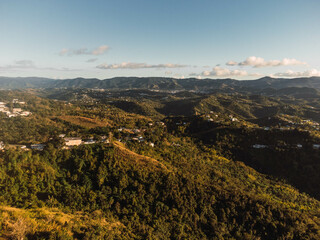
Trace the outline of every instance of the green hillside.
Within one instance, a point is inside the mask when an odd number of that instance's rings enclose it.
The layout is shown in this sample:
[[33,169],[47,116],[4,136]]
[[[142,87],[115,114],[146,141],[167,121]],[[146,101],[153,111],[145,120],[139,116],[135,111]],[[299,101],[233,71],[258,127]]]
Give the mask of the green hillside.
[[[191,142],[185,142],[181,139],[179,147],[170,146],[166,148],[160,147],[149,152],[145,149],[147,155],[162,154],[160,158],[141,157],[118,145],[104,146],[100,145],[79,147],[73,150],[58,150],[49,146],[44,152],[38,153],[9,151],[1,155],[0,198],[2,205],[30,209],[20,219],[25,222],[36,211],[41,212],[43,207],[58,208],[73,214],[80,210],[90,216],[97,210],[108,223],[118,221],[126,230],[117,229],[129,239],[210,239],[214,238],[229,239],[276,239],[319,238],[319,202],[299,192],[290,186],[267,178],[241,163],[231,161],[217,155],[208,148],[200,149]],[[44,234],[60,239],[77,236],[81,238],[98,235],[106,239],[112,239],[110,232],[112,230],[97,222],[91,222],[92,226],[81,227],[82,222],[74,222],[71,230],[64,232],[62,223],[52,217],[59,228],[47,228]],[[31,239],[41,239],[43,228],[27,227],[25,233]],[[10,235],[15,229],[4,220],[8,218],[2,213],[1,228]],[[40,225],[43,220],[34,218],[35,226]],[[43,215],[48,218],[50,214],[44,211]],[[121,235],[112,237],[117,240]]]
[[[320,178],[318,162],[320,151],[312,146],[320,142],[316,121],[319,116],[318,108],[305,99],[290,103],[293,99],[268,97],[259,95],[229,94],[164,93],[143,91],[107,92],[81,90],[72,92],[72,96],[68,101],[52,100],[37,96],[54,92],[50,90],[30,91],[0,91],[0,99],[12,108],[20,107],[31,112],[29,116],[8,117],[4,114],[0,115],[0,141],[4,142],[5,147],[0,153],[0,239],[22,238],[27,239],[314,239],[320,238],[320,205],[317,184]],[[65,150],[60,134],[95,141]],[[42,143],[46,145],[43,151],[28,149],[29,144]],[[55,91],[55,96],[65,96],[65,90]],[[18,143],[27,145],[26,150],[15,147]],[[24,103],[17,103],[12,99],[18,99]],[[306,116],[313,116],[312,120],[306,120]]]

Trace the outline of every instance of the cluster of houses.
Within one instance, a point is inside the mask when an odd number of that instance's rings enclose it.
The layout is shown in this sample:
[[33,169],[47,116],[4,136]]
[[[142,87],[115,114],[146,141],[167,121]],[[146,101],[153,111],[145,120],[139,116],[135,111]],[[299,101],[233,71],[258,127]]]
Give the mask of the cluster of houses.
[[144,143],[148,144],[153,147],[154,147],[154,143],[149,143],[145,141],[144,137],[140,135],[140,133],[146,131],[146,129],[133,129],[119,128],[118,131],[120,132],[124,132],[128,133],[128,135],[124,137],[117,139],[117,141],[126,143],[127,142],[131,142],[129,141],[135,142]]
[[[109,132],[109,136],[99,136],[99,140],[92,138],[71,137],[67,137],[66,134],[60,134],[58,137],[63,140],[64,144],[63,143],[62,149],[69,149],[81,145],[85,145],[99,143],[110,143],[113,134]],[[147,128],[137,128],[133,129],[121,127],[118,130],[118,131],[126,134],[121,134],[121,137],[117,140],[124,143],[129,141],[143,143],[153,147],[156,145],[151,142],[145,140],[143,136],[143,132],[147,131]],[[37,144],[32,144],[28,146],[26,145],[9,145],[8,147],[18,148],[22,150],[36,150],[41,151],[45,149],[46,145],[47,144],[41,143]],[[147,126],[153,126],[154,124],[158,125],[165,126],[165,123],[161,122],[156,122],[154,123],[150,122]],[[3,142],[0,142],[0,150],[5,148]]]
[[[283,114],[281,114],[282,118],[282,120],[286,122],[284,126],[283,125],[282,127],[280,122],[279,124],[281,127],[279,128],[282,129],[288,129],[295,128],[303,126],[308,126],[313,128],[317,130],[320,130],[320,124],[317,122],[309,119],[301,120],[294,120],[290,119],[291,116]],[[269,118],[270,120],[270,117]]]
[[[59,137],[63,138],[65,143],[63,147],[63,149],[69,149],[76,146],[90,144],[94,144],[100,142],[109,143],[109,138],[108,140],[106,136],[102,136],[101,138],[102,139],[98,141],[93,139],[83,139],[79,137],[65,137],[65,134],[63,134],[59,135]],[[9,145],[12,147],[18,148],[22,150],[31,150],[29,149],[41,151],[46,147],[46,144],[41,143],[39,144],[32,144],[28,147],[27,145]],[[1,140],[0,142],[0,150],[3,150],[5,147],[4,143]]]
[[[253,147],[251,148],[260,149],[271,148],[275,146],[263,145],[265,144],[255,144],[251,146]],[[299,149],[303,147],[303,145],[298,143],[299,144],[289,145],[285,145],[288,147],[299,148]],[[313,149],[320,149],[320,144],[312,144]]]
[[[213,122],[215,121],[215,122],[219,123],[221,122],[221,118],[220,120],[215,120],[217,121],[214,120],[213,117],[216,118],[217,118],[220,116],[216,114],[212,115],[215,112],[211,111],[210,110],[210,114],[206,114],[206,116],[205,116],[208,122]],[[238,119],[232,115],[228,115],[227,119],[231,121],[232,122],[239,122],[239,119]]]
[[[122,142],[133,141],[140,142],[140,143],[144,142],[148,144],[153,147],[154,147],[154,143],[146,142],[145,141],[144,137],[141,136],[141,133],[147,131],[147,128],[137,129],[139,128],[131,129],[123,127],[119,127],[121,128],[118,128],[118,132],[127,133],[127,135],[128,136],[117,139],[118,141]],[[156,125],[165,126],[165,123],[160,121],[155,122]],[[147,126],[151,127],[155,124],[150,122]],[[176,123],[177,125],[181,123]]]
[[[61,134],[58,136],[64,140],[64,145],[61,149],[68,149],[81,145],[85,145],[99,143],[110,143],[110,141],[108,137],[107,136],[103,136],[99,137],[101,138],[100,140],[96,140],[92,138],[87,139],[83,139],[80,137],[65,137],[65,134]],[[29,149],[41,151],[46,147],[46,144],[40,143],[42,144],[31,144],[29,148],[25,145],[11,145],[18,148],[19,148],[23,150],[31,150]],[[123,141],[121,142],[128,141],[133,141],[144,142],[144,138],[140,136],[141,137],[134,137],[130,138],[118,139],[118,141]],[[0,142],[0,150],[4,149],[5,146],[4,146],[3,142]],[[146,142],[148,144],[153,147],[154,147],[154,143]]]
[[[0,102],[0,112],[5,113],[9,118],[13,117],[24,116],[28,116],[32,113],[28,111],[25,111],[21,108],[17,108],[13,107],[11,112],[9,108],[7,105],[8,104],[4,102]],[[13,99],[12,103],[15,104],[23,105],[26,103],[17,99]]]
[[[275,129],[282,131],[288,130],[292,130],[303,127],[311,127],[316,130],[320,130],[320,125],[318,122],[308,119],[304,120],[300,120],[299,122],[292,121],[294,120],[287,119],[287,115],[282,114],[279,116],[283,116],[282,120],[286,122],[284,123],[278,123],[279,127],[271,127],[267,126],[258,128],[268,131]],[[209,115],[209,113],[205,115],[205,119],[209,122],[212,122],[221,123],[222,118],[217,119],[219,116],[212,111],[211,110]],[[240,122],[240,120],[232,115],[228,115],[226,119],[224,120],[228,120],[232,122]],[[268,120],[271,120],[271,117],[268,117]]]
[[315,126],[319,126],[319,123],[318,123],[314,121],[309,119],[304,119],[306,120],[301,120],[301,122],[296,122],[289,120],[287,120],[287,123],[293,125],[308,125]]
[[79,137],[65,137],[65,134],[60,134],[59,137],[64,139],[65,144],[66,145],[62,148],[67,149],[84,144],[84,145],[93,144],[97,143],[98,142],[102,142],[107,143],[111,142],[107,138],[106,136],[102,136],[100,141],[95,140],[91,138],[92,139],[83,139]]

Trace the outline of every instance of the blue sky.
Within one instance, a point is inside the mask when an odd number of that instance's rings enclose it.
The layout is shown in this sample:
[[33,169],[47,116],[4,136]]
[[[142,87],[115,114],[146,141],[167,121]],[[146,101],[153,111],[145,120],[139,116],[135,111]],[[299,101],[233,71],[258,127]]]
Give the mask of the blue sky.
[[82,0],[47,1],[33,0],[1,0],[0,5],[0,76],[34,76],[56,78],[94,77],[102,79],[118,76],[161,76],[182,78],[184,77],[254,79],[264,76],[285,77],[320,76],[320,46],[319,42],[320,32],[320,0],[270,0],[266,1],[246,0],[202,0],[160,0],[156,1],[138,0],[96,1]]

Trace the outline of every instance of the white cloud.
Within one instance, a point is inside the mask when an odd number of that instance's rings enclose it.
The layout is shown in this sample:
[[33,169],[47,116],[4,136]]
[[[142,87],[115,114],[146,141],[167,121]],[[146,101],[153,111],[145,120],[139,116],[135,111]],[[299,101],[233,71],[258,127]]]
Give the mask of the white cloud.
[[228,61],[226,64],[226,65],[231,66],[236,66],[234,65],[243,66],[251,66],[255,68],[263,67],[267,67],[286,66],[300,65],[304,65],[308,64],[306,62],[302,62],[295,59],[285,58],[281,60],[273,60],[267,61],[260,57],[252,56],[250,57],[249,57],[245,60],[241,62],[238,63],[234,61]]
[[91,50],[86,49],[88,48],[71,49],[67,49],[65,48],[60,51],[59,55],[62,56],[69,55],[67,56],[82,55],[94,55],[96,56],[104,54],[109,48],[107,45],[103,45]]
[[239,63],[237,64],[240,66],[249,66],[258,67],[265,66],[267,63],[263,58],[259,57],[251,56],[252,57],[248,57],[246,60]]
[[144,63],[140,63],[122,62],[124,63],[116,64],[101,64],[97,66],[97,68],[104,69],[134,69],[153,68],[179,68],[186,67],[186,65],[174,64],[169,63],[167,64],[160,64],[152,65]]
[[238,64],[237,62],[233,61],[229,61],[225,64],[229,66],[234,66]]
[[274,74],[273,76],[280,77],[306,77],[319,76],[320,78],[320,71],[319,71],[316,69],[310,69],[312,70],[308,70],[301,72],[295,72],[291,70],[289,70],[285,72],[279,73]]
[[207,77],[212,76],[223,77],[240,76],[246,76],[249,74],[246,71],[242,70],[231,70],[217,66],[213,68],[212,71],[206,71],[202,72],[202,75]]
[[100,55],[105,53],[109,48],[107,45],[103,45],[95,49],[90,53],[93,55]]

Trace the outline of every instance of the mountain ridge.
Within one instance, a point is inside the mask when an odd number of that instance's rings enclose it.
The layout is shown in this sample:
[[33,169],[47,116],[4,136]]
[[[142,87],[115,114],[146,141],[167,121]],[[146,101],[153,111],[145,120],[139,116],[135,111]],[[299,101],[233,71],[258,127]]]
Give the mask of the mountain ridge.
[[191,91],[206,91],[230,88],[259,89],[271,88],[278,89],[293,87],[304,87],[320,89],[320,77],[296,78],[287,79],[285,78],[277,78],[265,77],[254,80],[237,80],[229,78],[223,79],[212,79],[208,78],[204,79],[190,78],[183,79],[160,77],[116,77],[102,80],[95,78],[79,78],[59,80],[47,78],[31,77],[22,77],[16,78],[12,77],[0,77],[0,89],[15,89],[38,88],[87,88],[112,89],[142,89],[174,91],[182,90]]

